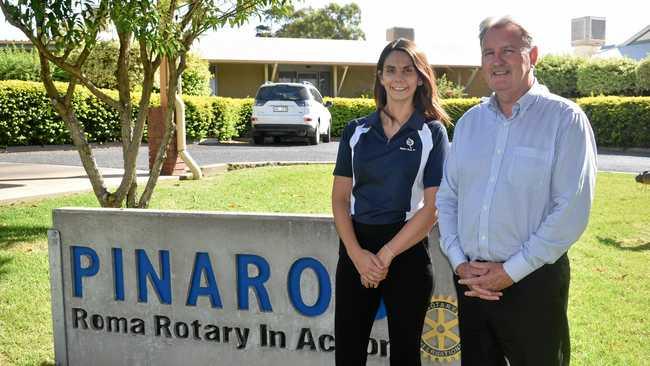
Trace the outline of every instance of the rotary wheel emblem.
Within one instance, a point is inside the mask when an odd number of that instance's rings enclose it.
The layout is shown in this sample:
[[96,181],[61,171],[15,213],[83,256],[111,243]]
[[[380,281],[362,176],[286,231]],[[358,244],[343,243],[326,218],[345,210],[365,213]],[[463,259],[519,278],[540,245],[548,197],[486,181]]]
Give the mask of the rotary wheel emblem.
[[433,296],[427,311],[421,342],[421,350],[424,356],[436,362],[450,362],[460,359],[460,342],[458,322],[458,310],[457,301],[451,297]]

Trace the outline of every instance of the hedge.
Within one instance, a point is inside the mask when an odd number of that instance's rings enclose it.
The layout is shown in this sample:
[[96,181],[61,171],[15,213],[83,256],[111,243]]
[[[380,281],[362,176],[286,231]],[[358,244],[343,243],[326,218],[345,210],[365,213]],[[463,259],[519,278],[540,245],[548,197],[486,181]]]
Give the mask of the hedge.
[[[38,82],[16,81],[0,81],[0,146],[18,145],[69,144],[71,141],[63,122],[53,109],[42,84]],[[80,89],[74,96],[73,101],[78,118],[84,125],[86,133],[90,141],[97,142],[114,141],[119,135],[119,125],[113,121],[117,121],[117,114],[109,108],[103,105],[87,91]],[[55,84],[62,92],[67,85],[61,83]],[[115,95],[114,91],[105,92]]]
[[639,62],[636,69],[636,76],[637,88],[640,93],[644,95],[650,95],[650,55]]
[[581,98],[576,101],[587,115],[592,125],[598,146],[635,147],[650,148],[650,97],[630,97],[604,96]]
[[[332,116],[332,135],[339,136],[348,122],[354,119],[367,115],[375,110],[375,104],[374,99],[362,98],[357,99],[349,98],[324,98],[333,102],[333,106],[329,109]],[[480,102],[478,98],[464,98],[462,99],[446,99],[442,100],[442,105],[450,117],[453,124],[469,109]],[[453,125],[448,128],[450,138],[453,133]]]
[[584,96],[603,95],[634,95],[636,90],[636,61],[629,59],[622,58],[620,59],[601,59],[591,60],[579,66],[577,73],[577,87],[580,94]]
[[551,92],[567,97],[575,97],[579,96],[577,85],[577,78],[578,68],[586,63],[586,59],[573,56],[561,55],[546,55],[539,60],[535,66],[535,75],[541,83],[548,87]]
[[[52,108],[42,83],[25,81],[0,81],[0,146],[63,144],[70,144],[71,142],[63,121]],[[246,115],[246,121],[250,121],[250,101],[227,98],[183,96],[186,107],[186,127],[188,140],[198,140],[208,137],[215,137],[221,140],[227,140],[237,136],[237,127],[241,125],[242,115]],[[111,142],[120,140],[120,129],[117,113],[96,98],[85,88],[77,87],[73,101],[77,116],[82,123],[89,142]],[[133,93],[134,117],[137,112],[138,93]],[[152,94],[152,105],[159,105],[159,95]],[[58,89],[64,91],[67,85],[63,83],[56,83]],[[117,99],[116,91],[104,90],[104,91]],[[248,102],[248,112],[244,111]]]
[[[64,124],[52,108],[41,82],[0,81],[0,146],[59,144],[69,144],[70,140]],[[650,97],[602,97],[577,98],[577,103],[582,107],[591,121],[599,146],[635,147],[650,148]],[[213,137],[223,141],[240,136],[248,136],[253,100],[218,97],[184,96],[188,140],[198,140],[208,137]],[[120,141],[120,130],[116,112],[101,103],[86,89],[79,87],[74,97],[74,103],[78,118],[83,122],[86,134],[91,142],[101,142]],[[325,98],[334,103],[330,110],[332,117],[332,135],[338,136],[349,121],[370,114],[375,108],[373,99]],[[443,106],[454,123],[470,108],[480,102],[478,98],[442,100]],[[152,104],[159,105],[159,96],[155,93],[152,97]],[[56,85],[63,91],[66,84],[60,83]],[[106,93],[116,96],[115,92],[107,89]],[[453,133],[453,126],[449,129],[450,137]],[[134,94],[134,102],[140,96]]]

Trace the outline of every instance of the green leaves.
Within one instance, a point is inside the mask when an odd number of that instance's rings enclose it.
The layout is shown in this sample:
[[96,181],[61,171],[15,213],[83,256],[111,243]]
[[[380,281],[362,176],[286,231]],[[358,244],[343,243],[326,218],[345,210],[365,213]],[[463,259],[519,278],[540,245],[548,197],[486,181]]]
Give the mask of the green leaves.
[[586,63],[586,59],[573,56],[561,55],[546,55],[539,60],[535,66],[535,75],[541,83],[548,87],[550,91],[568,98],[576,97],[580,95],[577,85],[577,80],[578,68]]
[[636,80],[637,90],[643,95],[650,95],[650,56],[649,56],[639,62],[636,69]]
[[635,77],[636,61],[629,59],[622,58],[620,59],[601,59],[591,60],[585,63],[578,68],[577,77],[577,87],[580,94],[585,96],[594,95],[634,95],[636,87],[636,75]]
[[600,59],[588,59],[567,55],[547,55],[539,60],[535,68],[535,74],[539,81],[548,87],[551,92],[570,98],[581,96],[608,95],[650,95],[650,57],[639,62],[624,58]]
[[650,97],[631,97],[601,96],[597,97],[579,98],[577,102],[587,115],[592,125],[595,134],[597,145],[602,146],[631,147],[650,148]]
[[37,81],[40,77],[40,66],[37,54],[35,52],[20,48],[8,48],[4,49],[0,49],[0,80],[30,80]]
[[[82,71],[98,88],[117,89],[118,80],[116,76],[117,74],[119,49],[120,47],[118,43],[114,41],[99,41],[96,47],[94,47],[88,58],[82,67]],[[140,87],[143,81],[143,69],[138,46],[133,44],[129,51],[129,56],[130,60],[128,69],[129,83],[132,89],[136,89]]]
[[210,95],[211,90],[210,87],[210,82],[211,74],[209,70],[209,64],[206,60],[202,60],[199,56],[191,52],[187,54],[186,68],[182,74],[182,93],[186,95]]
[[438,89],[438,95],[442,98],[462,98],[466,96],[464,89],[462,86],[455,83],[447,78],[446,74],[444,74],[440,77],[436,79],[436,85]]
[[335,39],[365,39],[365,34],[361,29],[360,25],[361,21],[361,11],[359,7],[356,3],[352,3],[341,6],[335,3],[331,3],[323,8],[317,9],[308,8],[299,10],[288,16],[283,16],[281,12],[271,13],[266,17],[284,22],[274,36],[279,37],[306,38]]

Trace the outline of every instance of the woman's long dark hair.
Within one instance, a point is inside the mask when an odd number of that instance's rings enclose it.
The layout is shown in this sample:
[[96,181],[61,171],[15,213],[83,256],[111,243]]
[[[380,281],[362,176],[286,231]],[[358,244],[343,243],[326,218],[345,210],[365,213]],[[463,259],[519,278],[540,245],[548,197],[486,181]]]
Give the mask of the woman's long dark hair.
[[385,61],[391,52],[396,51],[400,51],[405,53],[410,56],[415,67],[422,84],[417,86],[413,99],[414,106],[416,110],[421,112],[429,120],[438,120],[446,126],[450,125],[450,118],[441,106],[435,81],[435,76],[424,54],[418,50],[414,42],[403,38],[400,38],[389,43],[383,50],[378,61],[374,86],[374,96],[376,104],[378,110],[393,118],[385,109],[387,101],[386,91],[379,79],[383,70]]

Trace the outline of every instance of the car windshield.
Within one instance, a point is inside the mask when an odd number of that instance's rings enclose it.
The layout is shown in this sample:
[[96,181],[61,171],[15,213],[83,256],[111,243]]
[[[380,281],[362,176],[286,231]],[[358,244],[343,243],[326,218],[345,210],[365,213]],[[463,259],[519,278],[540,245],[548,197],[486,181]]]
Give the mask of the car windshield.
[[256,97],[256,101],[282,100],[297,101],[308,100],[309,96],[308,91],[304,87],[288,85],[275,85],[269,86],[261,87],[258,92]]

